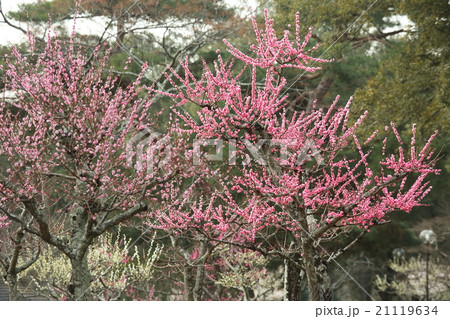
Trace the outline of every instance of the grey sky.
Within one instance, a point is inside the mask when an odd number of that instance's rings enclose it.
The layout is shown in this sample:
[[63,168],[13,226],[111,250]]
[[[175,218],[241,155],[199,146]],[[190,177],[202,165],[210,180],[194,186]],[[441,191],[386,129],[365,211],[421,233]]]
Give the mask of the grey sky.
[[[21,41],[25,39],[25,37],[21,31],[12,28],[8,26],[4,23],[0,23],[0,44],[3,45],[10,43],[16,43]],[[17,9],[19,4],[33,2],[33,0],[1,0],[3,10],[6,12],[13,11]],[[22,27],[26,28],[26,24],[21,24],[21,28]]]

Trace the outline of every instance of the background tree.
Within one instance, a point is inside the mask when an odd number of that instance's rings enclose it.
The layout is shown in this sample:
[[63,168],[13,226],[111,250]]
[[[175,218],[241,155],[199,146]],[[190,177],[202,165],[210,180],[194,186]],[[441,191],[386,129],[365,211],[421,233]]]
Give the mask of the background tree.
[[[55,0],[51,1],[39,1],[19,6],[18,12],[2,13],[5,22],[13,26],[15,21],[31,21],[32,26],[47,29],[48,16],[51,16],[54,25],[62,24],[73,19],[76,11],[79,19],[85,20],[91,24],[90,30],[84,30],[89,34],[78,40],[93,48],[104,41],[108,41],[115,50],[116,57],[112,59],[111,63],[120,62],[132,55],[134,62],[126,72],[122,71],[124,80],[129,81],[137,77],[140,71],[140,67],[145,61],[151,65],[151,70],[146,75],[148,81],[158,83],[165,78],[162,75],[168,65],[174,66],[179,58],[186,55],[193,56],[202,48],[208,44],[216,42],[240,29],[243,25],[243,19],[236,14],[235,10],[220,0],[199,1],[195,0],[186,1],[122,0],[109,1],[91,0]],[[63,26],[61,33],[65,30]]]

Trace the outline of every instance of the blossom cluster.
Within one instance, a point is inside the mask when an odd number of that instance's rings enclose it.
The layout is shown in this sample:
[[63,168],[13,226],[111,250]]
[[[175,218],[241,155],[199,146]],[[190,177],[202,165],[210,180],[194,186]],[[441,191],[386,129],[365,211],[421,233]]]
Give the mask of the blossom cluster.
[[[188,127],[183,131],[194,135],[199,139],[217,139],[225,142],[225,147],[232,150],[230,156],[240,160],[239,173],[230,176],[230,168],[221,167],[226,173],[221,175],[218,190],[207,200],[203,197],[186,207],[182,205],[160,218],[166,227],[202,227],[220,235],[235,232],[234,239],[254,241],[262,229],[274,226],[299,234],[303,230],[316,230],[326,237],[328,229],[350,225],[366,228],[383,221],[387,213],[397,210],[409,212],[413,207],[421,205],[421,201],[431,189],[425,178],[430,174],[438,174],[439,170],[434,168],[433,154],[430,145],[435,133],[420,151],[416,150],[414,128],[411,146],[407,147],[402,142],[394,124],[390,127],[399,144],[398,154],[386,154],[386,138],[382,153],[382,158],[377,169],[371,167],[369,159],[372,152],[371,141],[379,135],[378,130],[362,144],[358,138],[357,129],[362,125],[367,111],[355,123],[349,124],[351,99],[343,106],[339,106],[339,95],[328,108],[314,104],[311,110],[288,113],[287,79],[280,75],[279,68],[299,68],[312,73],[319,67],[313,68],[307,66],[310,61],[328,62],[308,55],[314,48],[306,52],[311,30],[302,41],[299,34],[300,26],[297,14],[295,40],[290,40],[289,31],[285,31],[282,39],[277,39],[272,22],[265,10],[265,30],[260,30],[253,18],[257,44],[250,46],[253,57],[244,54],[225,40],[229,52],[245,66],[237,69],[233,60],[225,62],[219,53],[213,70],[204,63],[203,73],[198,80],[190,70],[187,60],[181,62],[183,76],[173,70],[171,75],[166,75],[178,92],[167,94],[177,100],[178,105],[194,104],[201,108],[197,113],[199,121],[193,120],[188,114],[175,111]],[[247,146],[248,141],[256,145],[260,154],[259,162],[251,159],[251,150]],[[313,224],[302,224],[298,213],[315,216]],[[240,79],[249,71],[252,82],[247,86]],[[265,72],[262,81],[258,83],[261,71]]]

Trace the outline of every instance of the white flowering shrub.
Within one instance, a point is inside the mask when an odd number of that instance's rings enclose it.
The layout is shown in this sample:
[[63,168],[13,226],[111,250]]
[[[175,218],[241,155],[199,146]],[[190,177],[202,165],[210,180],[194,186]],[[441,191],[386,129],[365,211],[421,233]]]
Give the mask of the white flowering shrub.
[[217,253],[220,257],[219,261],[222,266],[222,270],[219,278],[214,282],[217,284],[227,288],[233,288],[242,292],[244,300],[248,300],[257,299],[264,296],[269,291],[273,290],[276,280],[274,275],[267,273],[266,264],[267,266],[267,259],[257,252],[232,248],[233,249],[219,249]]
[[[151,295],[154,264],[161,254],[162,246],[152,242],[147,250],[139,251],[137,246],[131,246],[133,240],[125,235],[114,237],[110,232],[99,237],[91,249],[88,256],[88,263],[93,279],[88,293],[96,300],[148,299]],[[71,266],[69,259],[64,255],[47,246],[42,251],[39,258],[31,267],[21,274],[20,279],[24,282],[28,282],[28,289],[34,289],[40,295],[52,299],[64,299],[70,294]]]
[[[404,300],[425,300],[426,290],[426,261],[421,257],[413,258],[406,260],[394,260],[389,262],[388,266],[397,273],[391,282],[386,276],[376,276],[375,285],[379,291],[386,292],[397,295]],[[430,260],[428,268],[429,284],[428,282],[430,300],[450,300],[450,267],[434,260]]]

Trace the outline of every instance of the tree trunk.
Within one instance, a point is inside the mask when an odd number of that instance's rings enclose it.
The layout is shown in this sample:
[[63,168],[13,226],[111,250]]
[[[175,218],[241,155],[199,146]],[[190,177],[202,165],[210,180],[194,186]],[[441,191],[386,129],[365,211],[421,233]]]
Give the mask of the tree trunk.
[[308,286],[311,301],[321,301],[320,287],[318,275],[315,268],[314,264],[315,254],[312,240],[304,235],[302,246],[303,254],[303,260]]
[[68,254],[66,254],[69,258],[71,263],[72,269],[71,285],[70,285],[69,290],[72,294],[72,300],[89,300],[90,296],[89,289],[92,278],[88,264],[88,255],[89,247],[92,241],[92,237],[90,235],[88,230],[89,216],[86,210],[82,206],[75,204],[71,211],[71,229],[72,227],[71,236],[71,248]]
[[125,28],[125,19],[122,17],[118,17],[117,19],[117,23],[116,42],[116,51],[120,51],[122,49],[124,38],[126,33]]
[[185,296],[185,300],[188,301],[194,301],[194,286],[193,282],[194,278],[193,277],[192,269],[193,268],[188,265],[187,264],[184,268],[184,282]]
[[88,264],[88,253],[87,251],[81,256],[76,256],[82,258],[74,258],[70,260],[72,268],[72,275],[71,284],[73,286],[68,289],[73,291],[73,300],[90,300],[90,295],[89,290],[92,279]]
[[38,254],[32,257],[27,261],[20,266],[18,266],[19,261],[19,257],[22,251],[22,244],[24,239],[25,233],[23,227],[20,227],[15,237],[16,238],[11,238],[14,243],[14,250],[10,260],[8,269],[6,271],[6,280],[8,285],[9,291],[9,301],[15,301],[19,300],[18,281],[18,273],[26,269],[30,265],[36,261]]
[[[310,299],[313,301],[320,301],[331,300],[331,296],[330,281],[327,272],[327,264],[322,260],[318,250],[323,248],[319,245],[315,246],[315,239],[310,235],[314,232],[317,222],[312,211],[308,209],[298,210],[298,219],[303,230],[298,245],[302,253],[301,259],[302,261],[308,286]],[[308,176],[308,172],[307,169],[302,177],[304,181]]]
[[[297,267],[290,261],[286,259],[284,262],[285,271],[284,276],[284,301],[296,301],[301,300],[301,295],[302,287],[301,283],[302,279],[301,270]],[[298,260],[301,254],[296,254],[291,258]]]
[[327,268],[326,264],[322,261],[316,249],[313,244],[313,240],[309,237],[306,234],[302,241],[303,259],[310,297],[311,301],[325,301],[332,300],[332,296],[330,286],[330,282],[329,277],[327,272]]
[[205,275],[205,267],[206,259],[203,258],[206,253],[206,248],[204,243],[200,243],[199,258],[200,256],[201,260],[200,262],[196,267],[196,272],[195,285],[193,291],[193,296],[195,301],[199,301],[202,299],[203,291],[203,287]]
[[13,273],[8,273],[6,277],[7,285],[8,283],[9,293],[9,301],[17,301],[19,300],[19,296],[17,286],[17,274]]
[[243,293],[243,297],[244,301],[251,301],[255,299],[255,294],[252,288],[243,286],[241,289],[241,290]]
[[307,114],[311,112],[314,101],[316,101],[317,105],[321,105],[320,104],[328,92],[330,88],[334,81],[333,77],[323,76],[320,82],[314,91],[311,92],[310,96],[306,110]]

